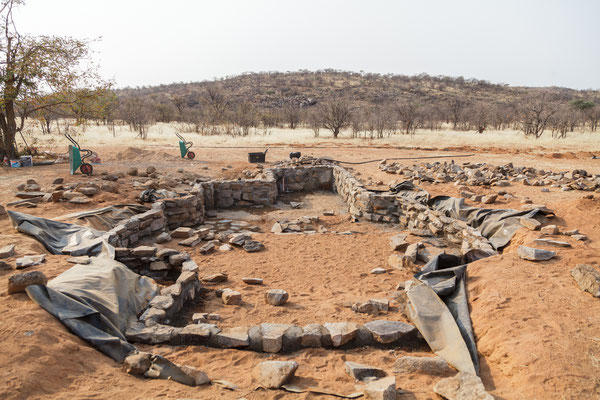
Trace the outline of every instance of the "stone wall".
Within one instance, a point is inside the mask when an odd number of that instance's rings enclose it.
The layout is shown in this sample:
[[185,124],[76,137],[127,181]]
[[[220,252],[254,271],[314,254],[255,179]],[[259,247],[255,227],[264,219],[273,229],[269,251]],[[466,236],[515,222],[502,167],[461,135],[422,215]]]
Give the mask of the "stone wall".
[[275,168],[268,170],[273,172],[274,176],[277,181],[277,187],[280,192],[286,192],[324,190],[333,191],[333,184],[334,180],[332,167],[328,166],[321,166],[305,167],[299,166],[297,167]]
[[117,247],[130,247],[144,237],[155,235],[167,229],[171,230],[181,226],[195,226],[204,222],[205,210],[210,209],[259,204],[264,205],[274,205],[279,194],[284,191],[299,191],[330,190],[338,193],[346,203],[351,216],[356,219],[397,224],[404,228],[426,231],[436,236],[443,236],[452,244],[461,245],[463,249],[479,248],[493,253],[491,245],[478,231],[468,226],[462,221],[451,219],[419,202],[399,195],[387,192],[382,193],[369,191],[347,170],[339,166],[296,166],[266,169],[261,179],[210,181],[195,185],[190,194],[182,197],[166,199],[154,203],[151,210],[122,222],[110,232],[110,243]]
[[130,247],[141,239],[145,237],[153,236],[165,231],[167,220],[163,211],[163,207],[162,203],[155,203],[149,211],[134,216],[128,219],[122,221],[114,228],[108,232],[109,236],[108,243],[115,247]]
[[274,204],[278,195],[276,181],[272,172],[267,170],[263,179],[212,181],[202,183],[202,187],[204,192],[204,202],[206,209],[223,208],[256,204],[267,205]]
[[167,221],[168,228],[171,230],[181,226],[185,226],[189,227],[197,225],[204,221],[205,209],[205,202],[204,189],[200,186],[195,186],[190,195],[180,197],[164,199],[159,202],[163,204],[164,211]]

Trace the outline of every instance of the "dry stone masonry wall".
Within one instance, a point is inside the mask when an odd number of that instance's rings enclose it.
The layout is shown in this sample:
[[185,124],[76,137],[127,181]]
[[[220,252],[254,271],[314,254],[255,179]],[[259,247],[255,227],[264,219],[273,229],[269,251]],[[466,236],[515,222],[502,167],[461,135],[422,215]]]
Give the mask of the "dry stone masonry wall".
[[163,199],[153,204],[152,210],[123,221],[110,232],[109,242],[116,247],[132,247],[141,239],[183,226],[195,226],[204,222],[205,210],[238,206],[261,205],[271,205],[275,203],[279,193],[298,191],[329,190],[338,193],[346,203],[352,217],[377,222],[395,223],[404,228],[423,231],[438,236],[443,236],[451,243],[462,246],[463,252],[476,248],[494,253],[494,249],[479,232],[461,221],[449,218],[419,202],[401,195],[388,192],[380,193],[367,190],[362,183],[347,170],[337,165],[279,167],[265,170],[259,179],[212,181],[197,184],[190,194],[182,197]]

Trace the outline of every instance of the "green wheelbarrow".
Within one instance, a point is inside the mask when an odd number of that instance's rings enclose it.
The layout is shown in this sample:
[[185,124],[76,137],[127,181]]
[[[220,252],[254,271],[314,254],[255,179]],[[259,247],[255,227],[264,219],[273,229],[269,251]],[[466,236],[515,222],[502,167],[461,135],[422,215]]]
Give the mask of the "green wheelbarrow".
[[65,137],[73,144],[69,146],[69,154],[70,174],[73,175],[77,169],[80,169],[81,173],[90,176],[93,172],[93,167],[90,163],[84,162],[85,159],[91,157],[94,153],[90,150],[86,149],[82,149],[76,140],[69,134],[65,133]]
[[189,141],[186,141],[184,137],[178,133],[176,131],[176,134],[179,139],[179,146],[182,159],[183,158],[188,157],[192,161],[195,157],[195,153],[189,149],[193,146],[193,142]]

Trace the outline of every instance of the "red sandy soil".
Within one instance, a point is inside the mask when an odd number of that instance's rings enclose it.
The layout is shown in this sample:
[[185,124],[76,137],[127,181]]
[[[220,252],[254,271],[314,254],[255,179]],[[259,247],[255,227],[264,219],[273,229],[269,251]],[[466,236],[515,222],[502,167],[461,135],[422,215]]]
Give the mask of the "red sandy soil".
[[[468,267],[468,286],[472,319],[482,366],[481,377],[487,389],[498,399],[563,399],[600,397],[600,300],[578,289],[569,272],[577,263],[600,264],[600,194],[593,200],[582,200],[583,191],[562,192],[552,187],[549,193],[542,193],[539,188],[514,184],[506,189],[518,198],[495,206],[520,208],[520,198],[527,197],[556,211],[555,223],[562,229],[578,229],[591,240],[579,243],[560,235],[574,246],[569,249],[558,249],[559,256],[551,261],[536,263],[520,260],[515,253],[519,244],[530,244],[540,233],[521,229],[501,255],[475,262]],[[369,275],[374,267],[385,267],[390,251],[386,240],[398,231],[392,225],[348,222],[343,203],[334,195],[317,193],[304,196],[305,208],[297,210],[281,207],[249,212],[229,211],[220,216],[246,220],[263,228],[255,237],[266,245],[266,252],[248,254],[238,250],[203,256],[193,249],[190,254],[200,267],[200,276],[215,272],[228,272],[229,281],[208,288],[230,287],[241,291],[245,303],[240,306],[222,306],[210,291],[199,310],[221,314],[223,327],[265,322],[306,323],[344,321],[365,322],[373,318],[352,312],[347,306],[352,302],[384,297],[391,299],[396,285],[410,277],[410,272],[389,269],[387,275]],[[229,391],[215,385],[194,388],[167,381],[141,379],[125,374],[117,363],[90,347],[23,294],[6,295],[7,278],[15,271],[0,271],[0,380],[0,398],[136,398],[313,399],[327,396],[258,390],[250,372],[261,361],[269,359],[296,360],[300,364],[294,384],[314,386],[348,394],[358,389],[343,368],[346,359],[377,366],[392,374],[394,360],[404,354],[431,355],[427,348],[407,349],[303,350],[287,355],[271,355],[235,350],[221,350],[202,347],[138,346],[144,350],[159,353],[178,363],[202,368],[212,379],[225,379],[239,386],[239,390]],[[489,149],[455,148],[435,151],[382,148],[360,148],[341,144],[336,148],[321,149],[299,146],[303,153],[352,161],[399,157],[478,153],[472,157],[455,161],[484,161],[494,164],[512,163],[559,171],[582,168],[591,173],[600,173],[600,160],[592,160],[586,152],[560,154]],[[146,153],[114,147],[96,148],[105,163],[96,167],[96,173],[126,171],[129,166],[156,166],[159,172],[176,175],[179,168],[209,176],[234,175],[252,166],[246,162],[246,149],[196,149],[196,162],[177,158],[177,149],[148,147]],[[55,177],[64,177],[67,182],[88,180],[80,175],[69,177],[67,164],[18,170],[0,170],[0,205],[13,200],[17,185],[33,177],[45,189]],[[130,186],[131,176],[118,181],[120,194],[100,193],[88,205],[46,204],[18,211],[49,217],[120,203],[132,203],[139,192]],[[269,230],[275,219],[295,217],[317,214],[330,233],[310,235],[273,235]],[[405,391],[400,399],[434,399],[432,387],[440,378],[397,374],[397,386]],[[34,239],[16,233],[6,218],[0,221],[0,247],[16,242],[18,256],[46,252]],[[379,171],[376,163],[353,166],[363,181],[384,182],[402,178]],[[48,255],[45,264],[28,269],[42,271],[51,279],[70,267],[65,256]],[[291,302],[280,308],[264,305],[263,291],[272,287],[288,290]],[[455,185],[423,185],[432,194],[457,194]],[[294,147],[269,150],[268,160],[284,159]],[[264,278],[264,286],[247,286],[240,281],[243,276]],[[406,320],[394,301],[392,311],[381,318]],[[321,217],[323,209],[336,209],[337,216]],[[351,230],[361,233],[345,236],[330,232]],[[477,193],[492,193],[493,189],[473,188]],[[229,165],[234,167],[224,173],[220,168]],[[404,160],[407,166],[421,161]]]

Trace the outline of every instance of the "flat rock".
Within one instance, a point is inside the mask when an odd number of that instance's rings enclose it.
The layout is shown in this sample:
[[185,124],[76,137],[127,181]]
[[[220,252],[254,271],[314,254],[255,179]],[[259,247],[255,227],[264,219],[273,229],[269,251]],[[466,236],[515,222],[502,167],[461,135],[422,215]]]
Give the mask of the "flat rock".
[[212,253],[215,249],[216,247],[214,243],[212,242],[210,242],[200,247],[199,250],[200,254],[206,255]]
[[381,369],[374,367],[357,363],[356,362],[346,361],[345,364],[346,372],[350,374],[356,381],[362,381],[367,380],[371,378],[382,378],[387,376],[386,372]]
[[591,293],[594,297],[600,297],[600,273],[593,266],[584,264],[580,264],[571,270],[571,274],[577,283],[580,289],[587,292]]
[[521,245],[518,249],[517,253],[520,258],[531,261],[545,261],[550,259],[556,256],[556,253],[553,251],[538,249]]
[[229,289],[225,289],[227,290],[224,290],[221,297],[223,304],[228,305],[238,305],[242,304],[242,294],[234,290]]
[[265,292],[265,302],[270,305],[279,306],[283,305],[288,301],[289,295],[285,290],[279,289],[272,289]]
[[539,229],[542,224],[540,222],[533,218],[531,218],[523,217],[519,219],[519,221],[522,225],[530,230],[535,230]]
[[178,242],[179,245],[187,247],[196,247],[200,242],[201,244],[202,238],[197,235],[193,236]]
[[216,335],[215,336],[216,340],[220,347],[225,348],[241,348],[249,346],[249,341],[248,328],[244,327],[236,327],[232,328],[226,329]]
[[14,274],[8,278],[8,294],[13,294],[15,293],[24,292],[26,287],[30,285],[46,285],[48,280],[46,276],[40,271],[29,271],[29,272]]
[[230,245],[239,246],[244,246],[245,242],[251,240],[251,236],[246,234],[237,234],[235,235],[229,239],[229,243]]
[[187,375],[192,378],[196,386],[200,386],[203,385],[208,384],[212,381],[208,377],[206,373],[194,367],[189,366],[185,365],[179,365],[179,368]]
[[69,259],[68,257],[66,261],[70,263],[77,264],[86,265],[90,263],[90,258],[91,257],[83,255],[85,256],[69,257]]
[[402,374],[424,374],[436,376],[447,376],[454,375],[456,371],[450,367],[444,359],[438,356],[432,357],[403,356],[403,357],[398,358],[394,364],[394,372]]
[[15,197],[22,199],[30,199],[40,197],[42,197],[47,193],[43,192],[36,191],[32,192],[20,192],[16,193]]
[[15,255],[14,248],[15,250],[15,245],[13,244],[11,244],[0,248],[0,259],[2,259],[12,257]]
[[478,376],[472,374],[460,372],[453,377],[445,378],[439,381],[433,388],[434,392],[446,399],[451,400],[494,400],[493,396],[486,392],[485,388],[481,380]]
[[332,344],[335,348],[343,345],[349,342],[354,339],[356,335],[358,330],[358,326],[356,323],[348,322],[339,322],[335,323],[326,323],[323,325],[327,330],[331,338]]
[[252,240],[246,240],[243,246],[243,249],[247,252],[251,253],[253,252],[257,252],[261,251],[265,249],[265,246],[260,242]]
[[540,230],[541,233],[545,235],[557,235],[559,232],[559,230],[557,226],[555,225],[549,225],[542,227]]
[[162,261],[154,261],[150,263],[150,270],[153,271],[165,271],[170,269],[170,265],[169,264]]
[[394,236],[392,236],[389,240],[390,246],[393,251],[403,251],[408,247],[409,243],[405,240],[407,236],[406,234],[398,234]]
[[386,269],[379,267],[377,268],[375,268],[370,271],[371,274],[384,274],[388,271]]
[[228,275],[224,273],[215,273],[213,274],[207,275],[201,278],[202,281],[208,283],[212,283],[223,282],[227,280],[228,279]]
[[260,278],[245,277],[241,280],[245,283],[249,285],[261,285],[263,284],[263,280],[264,279]]
[[567,248],[572,246],[567,242],[548,239],[536,239],[535,238],[534,243],[540,245],[546,245],[556,247],[565,247]]
[[396,380],[395,376],[390,376],[371,382],[367,384],[364,390],[364,398],[367,400],[397,400]]
[[299,365],[296,361],[263,361],[255,367],[254,374],[255,379],[263,386],[270,389],[277,389],[290,380],[294,375]]
[[16,269],[21,269],[41,264],[45,261],[45,255],[31,255],[29,256],[25,256],[17,259],[16,262]]
[[153,246],[139,246],[131,250],[130,254],[133,256],[144,257],[154,257],[157,252],[157,248]]
[[171,232],[171,236],[175,238],[189,238],[193,236],[195,231],[191,228],[187,227],[180,227]]
[[233,249],[234,248],[230,245],[228,244],[224,244],[220,246],[219,246],[218,250],[223,252],[232,251]]
[[71,199],[70,198],[69,203],[74,204],[87,204],[91,202],[91,199],[84,197],[75,197]]
[[413,325],[398,321],[381,320],[369,321],[364,325],[371,333],[376,341],[383,344],[391,343],[407,335],[414,333],[416,329]]

